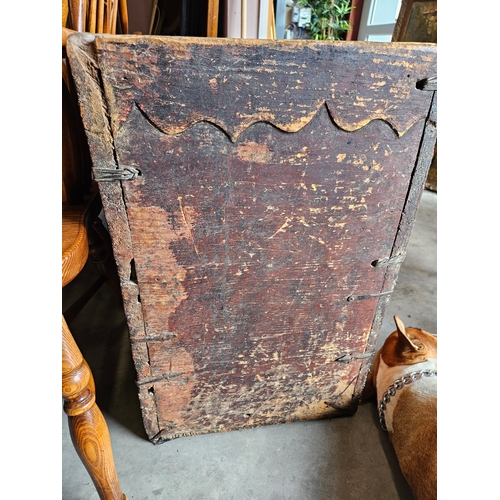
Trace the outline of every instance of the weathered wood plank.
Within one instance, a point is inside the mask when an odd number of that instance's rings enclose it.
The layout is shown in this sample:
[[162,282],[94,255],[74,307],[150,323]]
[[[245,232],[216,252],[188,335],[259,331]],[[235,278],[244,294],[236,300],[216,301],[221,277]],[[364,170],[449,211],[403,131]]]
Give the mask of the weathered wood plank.
[[337,125],[348,131],[355,131],[375,119],[385,119],[401,134],[427,114],[430,96],[423,96],[416,86],[418,81],[436,75],[435,45],[423,43],[417,51],[412,44],[390,44],[339,42],[283,41],[264,42],[255,40],[170,38],[167,50],[163,39],[132,37],[110,38],[96,39],[100,69],[109,76],[104,83],[109,101],[113,130],[118,131],[134,104],[140,107],[152,122],[165,133],[179,133],[198,121],[207,120],[219,125],[234,139],[252,123],[265,120],[289,132],[296,131],[309,122],[325,100]]
[[355,413],[384,308],[396,280],[401,258],[380,266],[373,263],[404,254],[430,159],[427,153],[434,139],[430,111],[435,92],[419,90],[416,83],[435,75],[435,46],[406,44],[328,43],[138,37],[96,37],[82,50],[75,39],[69,50],[70,61],[78,63],[91,53],[93,74],[81,64],[75,75],[96,172],[101,168],[138,168],[141,174],[136,180],[99,183],[119,265],[146,432],[155,441],[186,435]]

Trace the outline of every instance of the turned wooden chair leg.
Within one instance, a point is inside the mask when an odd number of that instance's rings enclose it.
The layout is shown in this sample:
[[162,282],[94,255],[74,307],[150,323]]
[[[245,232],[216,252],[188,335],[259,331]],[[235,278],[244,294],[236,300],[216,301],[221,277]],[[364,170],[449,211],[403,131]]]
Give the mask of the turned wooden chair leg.
[[126,500],[126,496],[122,493],[116,472],[113,457],[111,443],[107,426],[104,417],[95,402],[95,388],[91,371],[74,340],[63,315],[62,320],[62,393],[64,400],[64,410],[68,417],[70,432],[75,448],[93,481],[101,500]]

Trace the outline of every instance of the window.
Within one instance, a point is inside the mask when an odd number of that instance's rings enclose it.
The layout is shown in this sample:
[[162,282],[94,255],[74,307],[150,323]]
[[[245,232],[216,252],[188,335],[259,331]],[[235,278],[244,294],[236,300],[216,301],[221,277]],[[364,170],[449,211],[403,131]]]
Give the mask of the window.
[[358,40],[362,41],[385,42],[390,42],[401,5],[401,0],[364,0],[363,8],[358,36]]

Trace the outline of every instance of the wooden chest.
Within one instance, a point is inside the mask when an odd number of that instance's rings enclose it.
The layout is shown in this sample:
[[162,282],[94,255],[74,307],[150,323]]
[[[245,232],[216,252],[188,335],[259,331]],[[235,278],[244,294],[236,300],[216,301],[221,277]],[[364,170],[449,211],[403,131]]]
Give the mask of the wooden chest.
[[145,428],[153,443],[181,436],[353,414],[357,408],[382,318],[404,256],[435,143],[435,103],[436,47],[430,44],[242,40],[125,36],[98,36],[82,34],[69,37],[68,54],[79,97],[82,115],[117,262],[137,377],[137,383]]

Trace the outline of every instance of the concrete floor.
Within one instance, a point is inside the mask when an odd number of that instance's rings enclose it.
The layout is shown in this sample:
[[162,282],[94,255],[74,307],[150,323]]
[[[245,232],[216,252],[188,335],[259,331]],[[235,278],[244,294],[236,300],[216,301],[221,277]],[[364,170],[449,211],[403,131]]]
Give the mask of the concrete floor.
[[[97,388],[97,401],[106,418],[110,431],[117,471],[124,492],[130,500],[170,499],[175,500],[268,500],[289,499],[298,500],[363,499],[374,500],[413,499],[402,475],[386,433],[380,430],[374,404],[360,406],[355,416],[320,421],[271,426],[233,432],[182,438],[155,446],[148,441],[144,432],[134,380],[135,376],[127,335],[127,327],[120,303],[105,285],[71,325],[74,336],[93,371]],[[437,334],[436,279],[436,220],[437,194],[430,191],[424,191],[416,222],[397,284],[384,320],[378,345],[394,330],[392,316],[397,313],[408,326],[416,326]],[[98,496],[88,475],[75,452],[69,435],[66,416],[62,416],[63,500],[97,500]],[[64,290],[63,302],[70,303],[80,284],[75,281]],[[84,273],[92,273],[92,268],[87,268]]]

